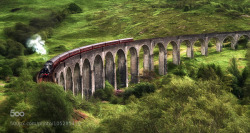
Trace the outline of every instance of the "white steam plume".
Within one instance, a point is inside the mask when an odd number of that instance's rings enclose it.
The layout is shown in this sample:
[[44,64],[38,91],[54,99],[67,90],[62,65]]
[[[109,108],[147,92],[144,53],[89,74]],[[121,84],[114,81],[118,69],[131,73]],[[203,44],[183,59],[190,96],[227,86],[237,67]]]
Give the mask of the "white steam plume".
[[37,52],[38,54],[42,54],[42,55],[46,54],[46,51],[44,47],[45,43],[44,39],[43,41],[41,37],[41,36],[37,34],[34,35],[27,40],[26,44],[28,48],[32,48],[32,50]]

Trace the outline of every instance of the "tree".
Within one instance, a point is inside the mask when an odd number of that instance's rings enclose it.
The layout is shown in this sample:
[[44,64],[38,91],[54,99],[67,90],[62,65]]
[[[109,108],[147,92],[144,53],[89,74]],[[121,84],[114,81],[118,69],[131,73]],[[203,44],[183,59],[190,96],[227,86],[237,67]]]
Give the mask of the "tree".
[[232,85],[231,85],[233,89],[232,92],[232,93],[240,99],[242,99],[244,96],[243,88],[246,80],[247,78],[248,72],[246,67],[241,74],[240,70],[239,72],[238,65],[236,59],[237,58],[232,58],[230,65],[228,69],[228,71],[232,74],[233,78]]
[[6,49],[6,42],[1,40],[0,41],[0,55],[4,55],[3,56],[5,55],[7,50]]
[[6,80],[7,78],[8,77],[13,75],[13,73],[10,67],[6,65],[5,64],[2,68],[1,70],[0,68],[0,78]]
[[[67,98],[67,96],[62,87],[55,84],[53,83],[43,82],[39,84],[38,84],[32,93],[31,98],[32,105],[34,106],[34,119],[37,121],[48,121],[52,122],[57,121],[69,121],[71,117],[71,114],[73,110],[72,104],[70,102]],[[56,132],[62,132],[68,128],[70,127],[68,126],[55,126]]]
[[8,53],[7,57],[9,58],[13,58],[19,56],[24,55],[24,53],[25,47],[20,43],[13,40],[8,40],[7,43]]
[[243,88],[243,92],[244,96],[242,102],[242,104],[248,104],[249,106],[250,102],[250,42],[248,45],[248,48],[246,56],[248,63],[247,61],[247,65],[243,72],[242,76],[243,74],[243,78],[244,77],[246,78],[245,83]]
[[105,88],[104,89],[100,89],[95,92],[94,95],[95,98],[98,98],[102,100],[110,101],[113,96],[114,98],[114,89],[112,85],[107,81],[105,81]]
[[25,103],[27,103],[28,95],[28,93],[32,91],[32,88],[34,88],[34,82],[32,80],[32,76],[31,76],[29,71],[25,69],[23,69],[21,73],[19,78],[16,79],[18,80],[14,80],[6,87],[11,88],[11,90],[20,100],[23,99]]
[[74,14],[78,13],[82,13],[82,9],[76,4],[75,3],[71,3],[68,8],[68,9],[70,12],[70,13]]

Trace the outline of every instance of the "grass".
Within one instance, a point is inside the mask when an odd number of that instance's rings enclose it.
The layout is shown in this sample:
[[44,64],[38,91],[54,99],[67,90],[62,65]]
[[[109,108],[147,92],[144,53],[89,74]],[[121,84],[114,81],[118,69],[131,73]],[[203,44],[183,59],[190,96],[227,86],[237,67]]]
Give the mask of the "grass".
[[117,116],[121,113],[126,112],[127,107],[125,105],[113,104],[107,103],[103,103],[101,104],[100,105],[100,111],[97,117],[101,119],[111,117],[113,117],[117,115]]
[[5,91],[5,87],[4,89],[5,82],[1,80],[0,81],[0,103],[5,100],[6,97],[4,91]]
[[[250,30],[249,23],[250,18],[242,17],[235,19],[228,17],[221,13],[217,13],[213,10],[215,5],[211,4],[206,5],[196,10],[192,10],[184,13],[182,10],[171,8],[154,8],[151,6],[159,3],[150,1],[148,2],[142,1],[139,3],[135,1],[120,0],[116,1],[112,0],[106,1],[101,1],[99,0],[88,2],[77,0],[47,1],[45,2],[41,0],[29,1],[28,0],[22,1],[16,1],[14,0],[10,2],[4,1],[0,3],[2,5],[0,10],[2,13],[0,16],[0,33],[3,34],[3,28],[12,26],[17,22],[22,22],[27,24],[29,20],[35,17],[46,17],[53,11],[63,10],[68,3],[75,2],[83,9],[83,13],[75,14],[68,16],[64,22],[54,29],[54,33],[52,37],[46,40],[46,49],[49,51],[55,47],[61,45],[65,45],[69,50],[74,48],[99,42],[111,40],[126,37],[133,37],[136,39],[140,39],[187,34],[196,34],[214,32],[245,30]],[[15,12],[10,12],[10,10],[18,7],[22,9]],[[37,58],[32,55],[27,58],[36,58],[35,60],[45,61],[45,60]],[[50,53],[49,58],[60,53]],[[5,39],[5,36],[0,36],[0,39]]]
[[3,87],[5,84],[6,83],[2,80],[0,80],[0,87]]
[[193,59],[189,59],[182,56],[181,59],[183,62],[191,64],[196,67],[200,66],[202,64],[210,64],[215,63],[213,64],[220,65],[222,69],[222,70],[226,70],[229,65],[230,59],[234,57],[238,59],[239,68],[242,69],[246,66],[247,62],[247,60],[245,60],[246,51],[245,49],[235,50],[223,49],[223,51],[222,52],[218,52],[214,49],[209,49],[209,51],[208,56],[203,56],[199,53],[201,52],[194,52],[195,56]]
[[[0,92],[0,103],[6,99],[6,97],[4,93],[5,92]],[[1,90],[3,88],[1,87],[0,87]]]

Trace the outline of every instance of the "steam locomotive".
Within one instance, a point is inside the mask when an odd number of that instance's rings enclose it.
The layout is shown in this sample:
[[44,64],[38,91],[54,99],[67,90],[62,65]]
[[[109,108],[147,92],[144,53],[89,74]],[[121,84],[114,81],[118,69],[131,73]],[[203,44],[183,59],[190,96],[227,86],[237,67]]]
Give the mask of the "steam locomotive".
[[73,56],[90,51],[96,49],[102,48],[103,47],[115,45],[119,44],[123,44],[134,41],[133,38],[124,38],[126,39],[122,39],[105,42],[94,44],[86,46],[85,46],[71,50],[54,57],[45,63],[43,68],[41,70],[37,76],[37,82],[48,81],[53,81],[52,79],[52,75],[53,71],[60,63]]

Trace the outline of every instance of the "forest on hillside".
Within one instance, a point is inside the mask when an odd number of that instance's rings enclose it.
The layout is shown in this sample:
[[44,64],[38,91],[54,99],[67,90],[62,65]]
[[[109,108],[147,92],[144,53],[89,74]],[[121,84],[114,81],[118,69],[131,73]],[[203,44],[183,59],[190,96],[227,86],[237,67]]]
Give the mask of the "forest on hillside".
[[[65,92],[62,86],[49,82],[36,83],[36,75],[41,69],[46,61],[59,54],[78,47],[105,41],[123,38],[132,37],[136,40],[159,37],[220,32],[250,31],[250,0],[244,0],[121,0],[95,0],[91,1],[75,0],[57,0],[53,1],[43,0],[10,0],[0,0],[0,7],[0,126],[0,132],[102,132],[106,133],[127,132],[228,132],[250,132],[250,42],[247,36],[241,37],[237,44],[236,50],[230,50],[231,39],[225,39],[222,52],[216,52],[216,40],[211,40],[208,45],[208,56],[202,56],[200,52],[200,42],[196,42],[194,48],[195,57],[191,59],[187,58],[185,54],[187,47],[181,44],[181,65],[177,66],[172,63],[172,47],[168,46],[168,75],[160,76],[157,72],[157,68],[159,56],[159,48],[154,50],[155,71],[143,73],[143,51],[140,52],[140,78],[140,84],[131,84],[126,88],[121,87],[119,91],[115,91],[113,86],[106,81],[105,88],[97,91],[88,99],[82,99],[81,95],[73,96],[72,90]],[[30,40],[38,37],[45,54],[41,54],[34,45],[29,45]],[[12,117],[13,112],[23,112],[24,117]]]

